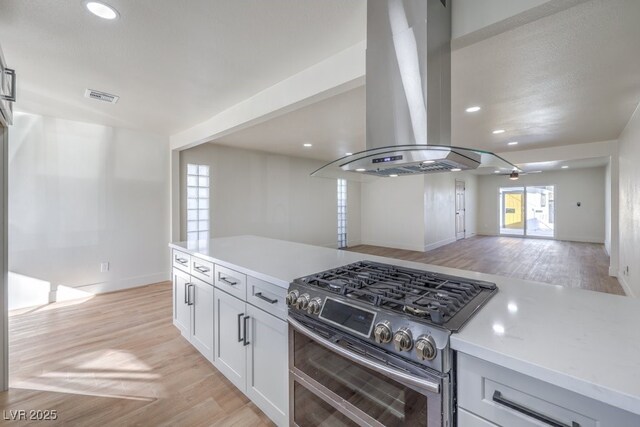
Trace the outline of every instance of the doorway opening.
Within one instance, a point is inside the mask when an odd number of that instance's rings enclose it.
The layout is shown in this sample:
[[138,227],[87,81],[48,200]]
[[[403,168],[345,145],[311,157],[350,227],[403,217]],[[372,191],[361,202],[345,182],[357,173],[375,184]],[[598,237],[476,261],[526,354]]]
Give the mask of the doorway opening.
[[555,195],[554,186],[527,186],[525,187],[501,187],[499,192],[500,226],[500,234],[510,236],[520,236],[550,238],[555,238]]

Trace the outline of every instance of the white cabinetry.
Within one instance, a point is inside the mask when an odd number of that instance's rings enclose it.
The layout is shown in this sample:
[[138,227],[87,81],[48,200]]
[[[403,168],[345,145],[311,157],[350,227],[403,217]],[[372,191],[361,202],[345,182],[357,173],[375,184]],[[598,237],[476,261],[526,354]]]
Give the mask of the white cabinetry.
[[[216,367],[278,425],[288,425],[288,326],[281,309],[286,291],[282,288],[216,265],[216,276],[215,310],[216,315],[215,328]],[[259,302],[260,308],[246,301],[253,301],[256,297]]]
[[560,426],[601,427],[636,426],[640,425],[639,416],[542,381],[462,353],[457,353],[458,424],[462,426],[478,426],[493,425],[515,427],[545,426],[552,425]]
[[[174,250],[173,259],[173,323],[180,331],[182,335],[213,364],[214,358],[214,289],[212,282],[208,283],[190,274],[190,265],[195,262],[197,266],[207,265],[205,261],[201,262],[198,258]],[[213,271],[213,265],[211,265],[211,276]]]

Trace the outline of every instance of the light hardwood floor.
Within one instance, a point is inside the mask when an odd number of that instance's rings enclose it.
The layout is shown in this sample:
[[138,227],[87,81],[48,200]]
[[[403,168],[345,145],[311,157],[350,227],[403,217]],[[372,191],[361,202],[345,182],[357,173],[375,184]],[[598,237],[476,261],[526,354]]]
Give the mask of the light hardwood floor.
[[437,265],[542,282],[615,294],[624,295],[623,290],[617,279],[608,275],[609,259],[602,244],[582,243],[551,240],[484,236],[477,236],[461,240],[428,252],[421,252],[362,245],[347,248],[352,251]]
[[79,300],[11,312],[9,318],[10,390],[0,394],[0,406],[8,417],[11,410],[57,410],[59,419],[55,422],[17,422],[1,421],[11,426],[30,425],[129,426],[261,426],[272,425],[268,418],[186,341],[172,324],[171,283],[166,282],[135,289],[96,296],[87,300]]

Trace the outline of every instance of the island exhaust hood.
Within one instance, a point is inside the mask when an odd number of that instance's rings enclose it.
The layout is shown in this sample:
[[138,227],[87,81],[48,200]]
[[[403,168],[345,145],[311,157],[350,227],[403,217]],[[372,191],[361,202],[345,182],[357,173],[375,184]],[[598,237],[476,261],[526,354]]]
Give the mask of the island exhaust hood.
[[391,177],[414,174],[475,169],[486,166],[510,171],[516,167],[490,152],[451,146],[451,57],[450,46],[451,24],[451,0],[367,0],[366,100],[366,150],[334,161],[313,172],[311,176],[365,180],[369,177]]

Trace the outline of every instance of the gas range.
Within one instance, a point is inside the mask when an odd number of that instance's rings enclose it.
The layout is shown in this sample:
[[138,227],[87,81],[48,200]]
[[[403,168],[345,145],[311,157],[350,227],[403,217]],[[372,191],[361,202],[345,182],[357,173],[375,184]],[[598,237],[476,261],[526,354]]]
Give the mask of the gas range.
[[290,316],[294,319],[327,327],[356,338],[385,352],[443,373],[449,372],[452,364],[449,340],[451,333],[460,329],[464,324],[498,289],[494,283],[464,278],[370,261],[362,261],[300,278],[293,281],[286,299]]

